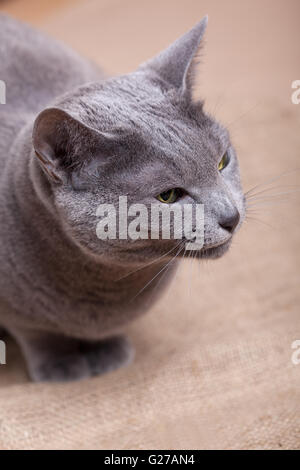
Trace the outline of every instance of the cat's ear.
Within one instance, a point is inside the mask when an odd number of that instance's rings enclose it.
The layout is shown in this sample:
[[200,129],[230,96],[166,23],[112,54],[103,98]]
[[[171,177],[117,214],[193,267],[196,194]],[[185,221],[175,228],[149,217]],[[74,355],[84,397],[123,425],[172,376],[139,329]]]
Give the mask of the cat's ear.
[[184,92],[192,87],[193,74],[193,70],[196,57],[201,45],[202,40],[205,32],[208,20],[208,16],[206,16],[189,31],[178,39],[154,58],[141,65],[141,68],[148,68],[155,71],[160,77],[174,87]]
[[33,145],[36,157],[47,175],[53,182],[60,183],[64,182],[71,169],[79,166],[89,159],[98,150],[102,148],[104,149],[109,137],[88,126],[76,119],[66,112],[58,108],[47,108],[39,114],[35,121],[33,131]]

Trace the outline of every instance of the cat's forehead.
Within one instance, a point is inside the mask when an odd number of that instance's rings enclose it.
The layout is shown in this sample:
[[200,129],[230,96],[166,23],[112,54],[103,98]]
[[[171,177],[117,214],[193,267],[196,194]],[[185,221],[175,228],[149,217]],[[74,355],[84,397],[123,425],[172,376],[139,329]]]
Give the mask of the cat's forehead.
[[186,119],[186,114],[180,105],[181,103],[175,90],[163,88],[163,83],[157,83],[135,73],[127,76],[117,77],[99,84],[91,85],[89,89],[82,88],[78,93],[74,101],[70,100],[68,104],[77,106],[79,110],[83,113],[82,117],[89,120],[90,124],[106,126],[118,126],[131,124],[136,125],[160,123],[167,119],[175,119],[179,120]]
[[165,87],[163,82],[154,79],[148,80],[140,72],[128,76],[118,77],[91,88],[88,93],[84,92],[80,99],[80,114],[84,121],[91,126],[101,131],[111,132],[115,129],[125,130],[150,145],[169,152],[170,147],[184,153],[194,147],[208,151],[221,152],[224,146],[228,145],[229,138],[226,130],[203,111],[202,102],[194,103],[179,94],[176,90]]
[[66,105],[71,114],[75,114],[87,125],[101,132],[116,132],[126,137],[125,145],[116,146],[113,153],[118,157],[114,161],[112,169],[114,174],[119,166],[121,175],[124,167],[136,174],[145,168],[146,174],[152,175],[154,180],[161,179],[162,174],[169,179],[173,177],[180,178],[184,177],[192,181],[204,172],[209,172],[209,168],[215,169],[216,159],[220,158],[229,145],[229,139],[227,131],[214,120],[204,113],[202,103],[194,103],[185,99],[174,89],[166,87],[162,82],[147,79],[140,74],[133,74],[125,77],[118,77],[100,84],[93,84],[78,91]]

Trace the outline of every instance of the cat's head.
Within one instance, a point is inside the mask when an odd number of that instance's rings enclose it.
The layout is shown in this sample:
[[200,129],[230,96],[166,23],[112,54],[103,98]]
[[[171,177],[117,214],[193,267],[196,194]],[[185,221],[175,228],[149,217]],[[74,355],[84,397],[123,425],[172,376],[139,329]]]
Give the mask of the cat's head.
[[244,220],[245,208],[237,158],[226,129],[205,113],[202,102],[193,100],[192,90],[195,59],[200,46],[207,22],[206,18],[156,57],[141,65],[134,73],[83,86],[60,99],[53,108],[46,109],[36,119],[33,134],[34,158],[48,180],[53,196],[53,203],[63,224],[74,241],[92,253],[114,261],[129,262],[143,262],[156,258],[176,246],[179,240],[144,240],[120,239],[119,232],[116,239],[100,240],[95,231],[99,220],[96,212],[101,204],[113,204],[117,210],[120,196],[127,196],[129,204],[143,204],[148,208],[154,204],[203,204],[205,217],[204,232],[204,247],[198,252],[199,257],[218,257],[227,250],[234,234]]

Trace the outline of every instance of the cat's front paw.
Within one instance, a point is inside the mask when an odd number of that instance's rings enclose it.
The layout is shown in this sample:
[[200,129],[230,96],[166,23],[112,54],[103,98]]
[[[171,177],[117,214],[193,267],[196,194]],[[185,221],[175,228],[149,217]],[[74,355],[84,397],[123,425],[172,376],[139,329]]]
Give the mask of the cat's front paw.
[[34,366],[29,367],[32,380],[36,382],[63,382],[76,381],[113,371],[130,363],[134,356],[134,351],[131,345],[125,337],[116,337],[92,343],[84,342],[80,342],[76,351],[63,355],[55,354],[55,351],[51,351],[52,354],[48,354],[46,361],[44,356],[42,361],[35,361]]
[[125,366],[131,363],[134,357],[134,350],[130,342],[123,336],[111,338],[94,343],[84,343],[81,348],[81,350],[85,358],[88,363],[91,375],[98,375],[116,370],[121,366]]
[[82,380],[91,376],[90,369],[87,362],[83,356],[78,354],[70,354],[70,355],[59,357],[61,356],[52,357],[45,361],[38,362],[33,366],[29,367],[29,371],[31,378],[34,382],[66,382]]

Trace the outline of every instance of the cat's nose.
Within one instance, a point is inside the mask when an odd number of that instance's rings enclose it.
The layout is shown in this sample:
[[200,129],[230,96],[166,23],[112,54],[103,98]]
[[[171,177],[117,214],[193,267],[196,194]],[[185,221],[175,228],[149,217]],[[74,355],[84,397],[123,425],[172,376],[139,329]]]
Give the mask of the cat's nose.
[[219,221],[219,225],[224,229],[231,233],[232,233],[239,223],[240,217],[239,211],[235,208],[234,209],[231,213],[222,216]]

